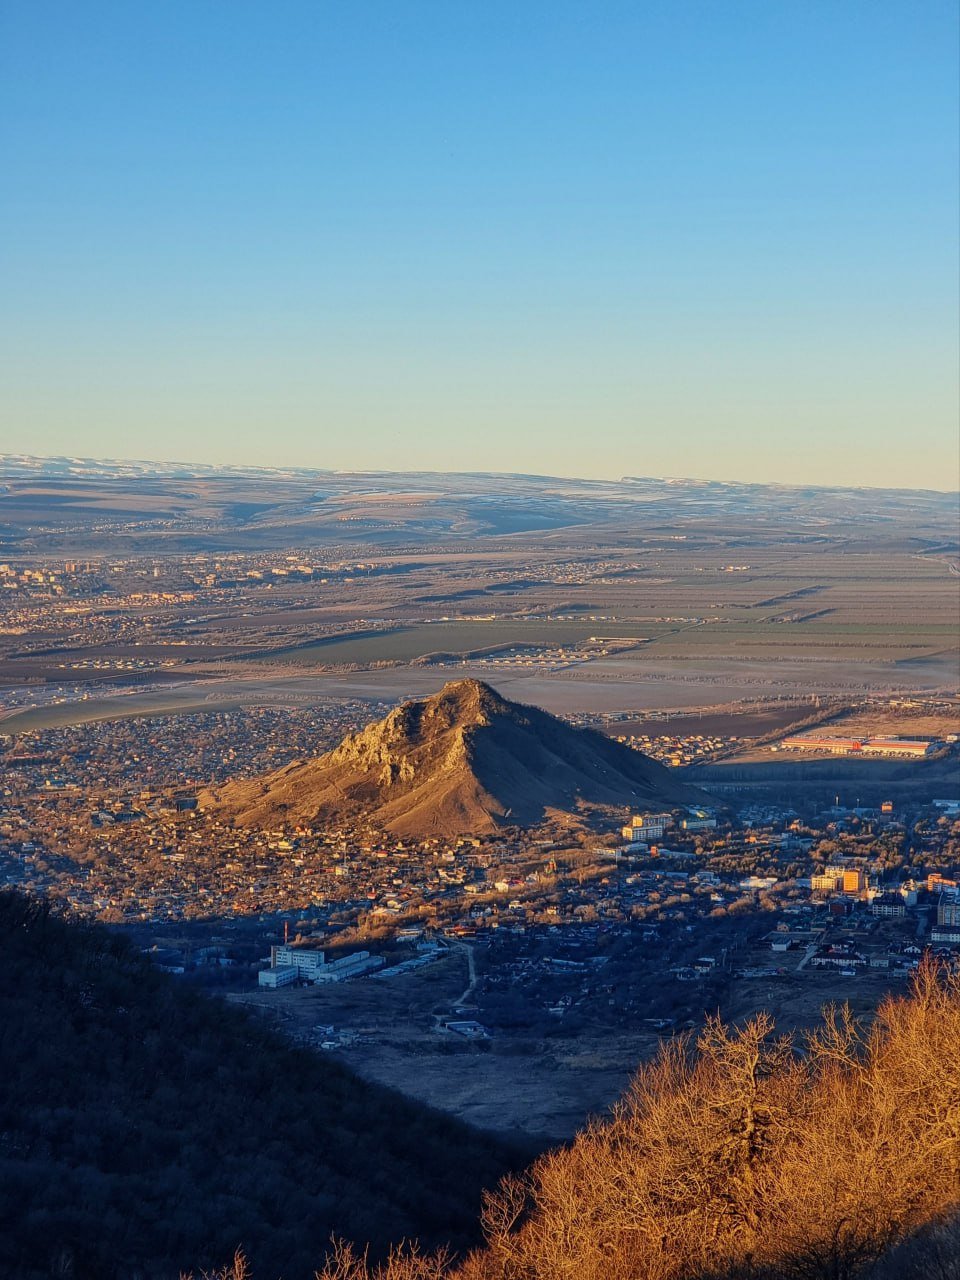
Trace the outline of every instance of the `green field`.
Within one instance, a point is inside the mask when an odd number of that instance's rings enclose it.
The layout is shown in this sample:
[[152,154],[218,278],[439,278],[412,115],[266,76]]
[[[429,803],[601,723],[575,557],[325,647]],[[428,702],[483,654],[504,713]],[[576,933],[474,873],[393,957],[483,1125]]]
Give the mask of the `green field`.
[[444,622],[428,623],[376,632],[365,631],[327,638],[293,648],[279,650],[269,656],[281,658],[288,663],[312,665],[366,664],[380,662],[409,662],[433,653],[451,653],[463,656],[500,646],[572,647],[598,637],[644,640],[674,629],[664,624],[519,620]]

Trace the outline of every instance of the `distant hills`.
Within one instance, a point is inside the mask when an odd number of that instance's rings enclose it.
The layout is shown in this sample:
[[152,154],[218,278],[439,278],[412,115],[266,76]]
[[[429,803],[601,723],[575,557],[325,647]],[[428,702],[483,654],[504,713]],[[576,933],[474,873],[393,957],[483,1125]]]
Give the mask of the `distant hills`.
[[677,519],[686,521],[685,538],[705,529],[770,536],[771,530],[847,538],[852,527],[872,538],[908,540],[911,550],[944,543],[956,547],[956,494],[947,492],[816,487],[643,477],[601,480],[495,473],[369,472],[33,457],[0,453],[0,533],[6,552],[131,555],[223,550],[260,551],[290,546],[393,547],[428,544],[457,547],[464,538],[539,537],[560,529],[591,530],[591,539],[675,535]]
[[449,683],[426,700],[407,702],[317,759],[293,764],[258,779],[239,780],[200,794],[201,807],[244,826],[307,825],[365,820],[397,835],[415,837],[491,834],[510,826],[534,826],[557,814],[588,812],[598,807],[659,808],[710,802],[706,794],[680,780],[676,773],[600,733],[571,726],[547,712],[507,700],[482,681],[468,679]]
[[727,496],[770,493],[811,497],[818,495],[956,494],[956,487],[937,490],[755,482],[684,477],[623,476],[618,479],[591,479],[536,473],[481,471],[391,471],[335,469],[319,467],[272,467],[238,464],[130,459],[94,459],[75,456],[41,456],[0,452],[0,477],[120,480],[169,478],[176,479],[247,478],[321,480],[340,492],[397,489],[397,482],[404,482],[402,492],[408,492],[411,479],[433,491],[448,491],[456,485],[469,489],[488,483],[502,489],[540,488],[566,494],[604,494],[621,497],[631,488],[647,496],[658,491],[691,492]]

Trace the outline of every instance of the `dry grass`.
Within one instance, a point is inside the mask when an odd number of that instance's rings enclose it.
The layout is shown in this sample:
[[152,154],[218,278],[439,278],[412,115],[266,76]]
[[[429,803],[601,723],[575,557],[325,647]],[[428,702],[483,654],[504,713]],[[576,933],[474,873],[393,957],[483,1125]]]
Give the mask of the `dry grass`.
[[[713,1021],[694,1045],[673,1042],[640,1074],[613,1120],[590,1126],[570,1148],[546,1155],[523,1178],[506,1180],[487,1200],[483,1216],[487,1246],[459,1263],[401,1248],[388,1262],[370,1266],[348,1246],[339,1246],[317,1280],[700,1280],[742,1277],[785,1280],[843,1280],[866,1273],[886,1251],[960,1207],[960,979],[930,967],[919,972],[910,998],[886,1000],[869,1032],[861,1028],[844,1008],[828,1008],[821,1026],[801,1044],[776,1035],[770,1018],[762,1014],[737,1031]],[[942,1256],[946,1247],[935,1231],[915,1256]],[[951,1275],[911,1264],[906,1250],[903,1275]]]
[[[338,1241],[315,1280],[854,1280],[959,1280],[960,1183],[960,978],[930,964],[917,973],[910,997],[887,999],[869,1031],[858,1025],[845,1007],[828,1007],[820,1026],[801,1043],[776,1035],[771,1019],[763,1013],[736,1031],[712,1021],[694,1044],[673,1041],[640,1074],[612,1120],[591,1125],[570,1147],[547,1154],[521,1178],[509,1178],[487,1197],[483,1213],[486,1246],[464,1259],[424,1253],[414,1244],[401,1244],[381,1263]],[[250,1280],[245,1258],[239,1253],[231,1266],[207,1280]]]

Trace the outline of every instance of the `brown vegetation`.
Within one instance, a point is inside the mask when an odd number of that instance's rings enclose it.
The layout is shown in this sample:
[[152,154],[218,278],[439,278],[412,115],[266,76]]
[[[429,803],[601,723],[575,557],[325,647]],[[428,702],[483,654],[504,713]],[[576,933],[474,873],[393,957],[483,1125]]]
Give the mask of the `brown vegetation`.
[[641,1072],[613,1119],[594,1123],[568,1148],[542,1157],[523,1178],[508,1178],[485,1202],[486,1248],[457,1263],[402,1247],[385,1263],[370,1266],[348,1246],[339,1245],[317,1280],[700,1280],[846,1280],[854,1275],[936,1277],[942,1280],[958,1275],[956,1212],[960,1206],[960,979],[929,966],[918,972],[910,998],[886,1000],[870,1030],[857,1026],[846,1009],[828,1008],[821,1027],[800,1045],[775,1034],[770,1018],[762,1014],[737,1031],[711,1021],[695,1046],[675,1041]]

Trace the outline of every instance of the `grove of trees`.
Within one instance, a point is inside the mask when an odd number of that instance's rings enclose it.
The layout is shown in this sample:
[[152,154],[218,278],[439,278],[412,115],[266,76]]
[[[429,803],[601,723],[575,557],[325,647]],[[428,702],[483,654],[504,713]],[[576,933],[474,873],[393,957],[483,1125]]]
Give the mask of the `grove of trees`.
[[918,971],[910,997],[886,1000],[871,1028],[859,1027],[845,1009],[826,1009],[821,1027],[800,1043],[778,1035],[764,1013],[736,1031],[711,1021],[696,1043],[668,1042],[654,1062],[642,1069],[613,1119],[593,1123],[570,1147],[543,1155],[524,1176],[509,1176],[485,1199],[485,1247],[459,1261],[400,1248],[389,1261],[371,1266],[347,1244],[318,1272],[318,1280],[846,1280],[859,1276],[880,1280],[958,1280],[960,1267],[960,978],[930,965]]
[[336,1062],[285,1043],[251,1014],[185,988],[103,927],[65,922],[36,900],[0,892],[0,1276],[10,1280],[176,1280],[182,1270],[218,1264],[242,1244],[257,1270],[295,1280],[310,1278],[334,1231],[372,1242],[375,1257],[386,1252],[391,1241],[416,1235],[435,1245],[456,1238],[461,1247],[480,1237],[477,1219],[483,1190],[522,1159],[511,1147],[389,1090],[365,1083]]

